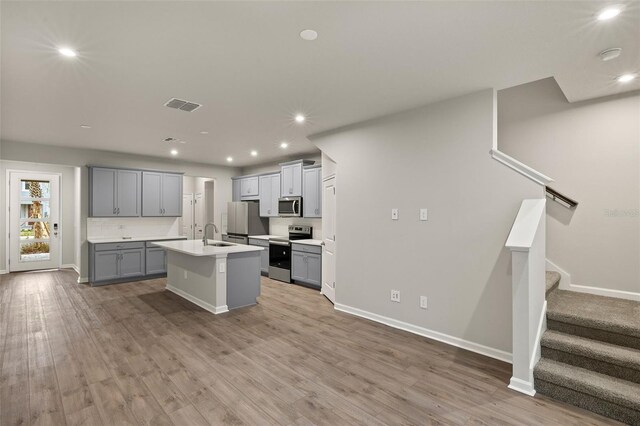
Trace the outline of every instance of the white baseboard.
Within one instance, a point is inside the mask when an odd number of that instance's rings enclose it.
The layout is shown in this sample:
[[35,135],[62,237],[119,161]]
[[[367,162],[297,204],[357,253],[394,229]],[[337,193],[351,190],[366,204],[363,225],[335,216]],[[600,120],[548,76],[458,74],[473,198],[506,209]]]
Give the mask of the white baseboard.
[[562,290],[569,290],[572,282],[571,276],[568,272],[564,270],[548,259],[546,259],[546,271],[552,271],[557,272],[561,275],[561,279],[558,287]]
[[181,290],[171,285],[167,284],[166,289],[176,294],[210,312],[215,314],[219,314],[227,312],[229,310],[227,305],[217,306],[212,305]]
[[89,282],[88,277],[78,277],[77,282],[82,284],[83,283],[87,283]]
[[568,290],[578,292],[587,293],[595,295],[624,299],[636,301],[640,301],[640,293],[624,291],[620,290],[608,289],[596,287],[586,286],[575,284],[570,284]]
[[536,393],[532,383],[531,383],[512,377],[508,386],[508,388],[513,390],[533,397]]
[[0,271],[0,275],[4,274],[8,274],[8,270],[3,270],[5,269],[1,270]]
[[77,265],[73,264],[64,264],[59,267],[62,269],[73,269],[75,272],[79,274],[79,269]]
[[504,351],[493,348],[435,331],[394,319],[383,316],[356,308],[337,303],[334,305],[336,310],[358,316],[364,318],[415,334],[435,340],[457,347],[474,352],[509,363],[512,363],[512,354]]

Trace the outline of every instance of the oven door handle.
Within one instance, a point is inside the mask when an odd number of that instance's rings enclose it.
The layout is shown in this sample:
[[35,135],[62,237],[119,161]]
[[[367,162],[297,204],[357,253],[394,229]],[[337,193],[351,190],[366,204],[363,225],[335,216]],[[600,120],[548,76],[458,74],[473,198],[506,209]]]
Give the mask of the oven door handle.
[[287,242],[282,242],[270,241],[269,244],[277,245],[282,246],[288,246],[291,244]]

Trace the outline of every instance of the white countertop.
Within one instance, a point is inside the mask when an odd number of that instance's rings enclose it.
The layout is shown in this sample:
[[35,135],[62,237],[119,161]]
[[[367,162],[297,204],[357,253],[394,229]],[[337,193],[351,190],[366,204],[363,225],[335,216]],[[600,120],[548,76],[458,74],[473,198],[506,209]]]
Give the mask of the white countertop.
[[265,249],[261,247],[245,245],[241,245],[215,240],[208,240],[209,244],[218,243],[233,244],[231,245],[222,247],[210,246],[212,245],[204,246],[201,240],[183,240],[181,241],[175,241],[159,242],[155,244],[159,247],[193,256],[214,256],[225,255],[234,253],[253,252],[257,252]]
[[251,235],[253,236],[249,236],[248,238],[264,240],[269,240],[270,238],[283,239],[287,239],[287,237],[278,236],[274,235]]
[[306,239],[302,240],[294,240],[290,242],[293,244],[303,244],[308,245],[321,246],[322,244],[322,240],[310,239]]
[[87,239],[88,242],[93,244],[104,243],[113,243],[130,242],[153,241],[158,241],[178,239],[186,240],[188,238],[184,236],[176,235],[178,236],[156,236],[134,237],[130,238],[114,237],[91,237]]

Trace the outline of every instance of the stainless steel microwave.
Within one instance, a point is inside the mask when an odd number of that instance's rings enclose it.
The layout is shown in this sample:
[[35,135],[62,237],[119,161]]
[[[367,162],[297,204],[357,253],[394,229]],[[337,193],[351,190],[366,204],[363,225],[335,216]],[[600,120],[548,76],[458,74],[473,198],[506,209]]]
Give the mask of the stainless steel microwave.
[[278,199],[279,217],[302,217],[302,197],[284,197]]

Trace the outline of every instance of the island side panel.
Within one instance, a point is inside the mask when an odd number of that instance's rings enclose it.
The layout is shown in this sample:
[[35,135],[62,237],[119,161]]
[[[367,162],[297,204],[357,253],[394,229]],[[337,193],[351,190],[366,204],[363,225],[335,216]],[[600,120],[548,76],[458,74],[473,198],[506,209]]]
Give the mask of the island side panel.
[[227,304],[230,309],[256,304],[256,299],[260,294],[261,261],[260,250],[255,252],[235,253],[230,253],[227,258]]
[[225,274],[219,274],[219,264],[227,262],[224,257],[200,256],[193,256],[169,250],[167,266],[167,289],[213,313],[227,312]]

